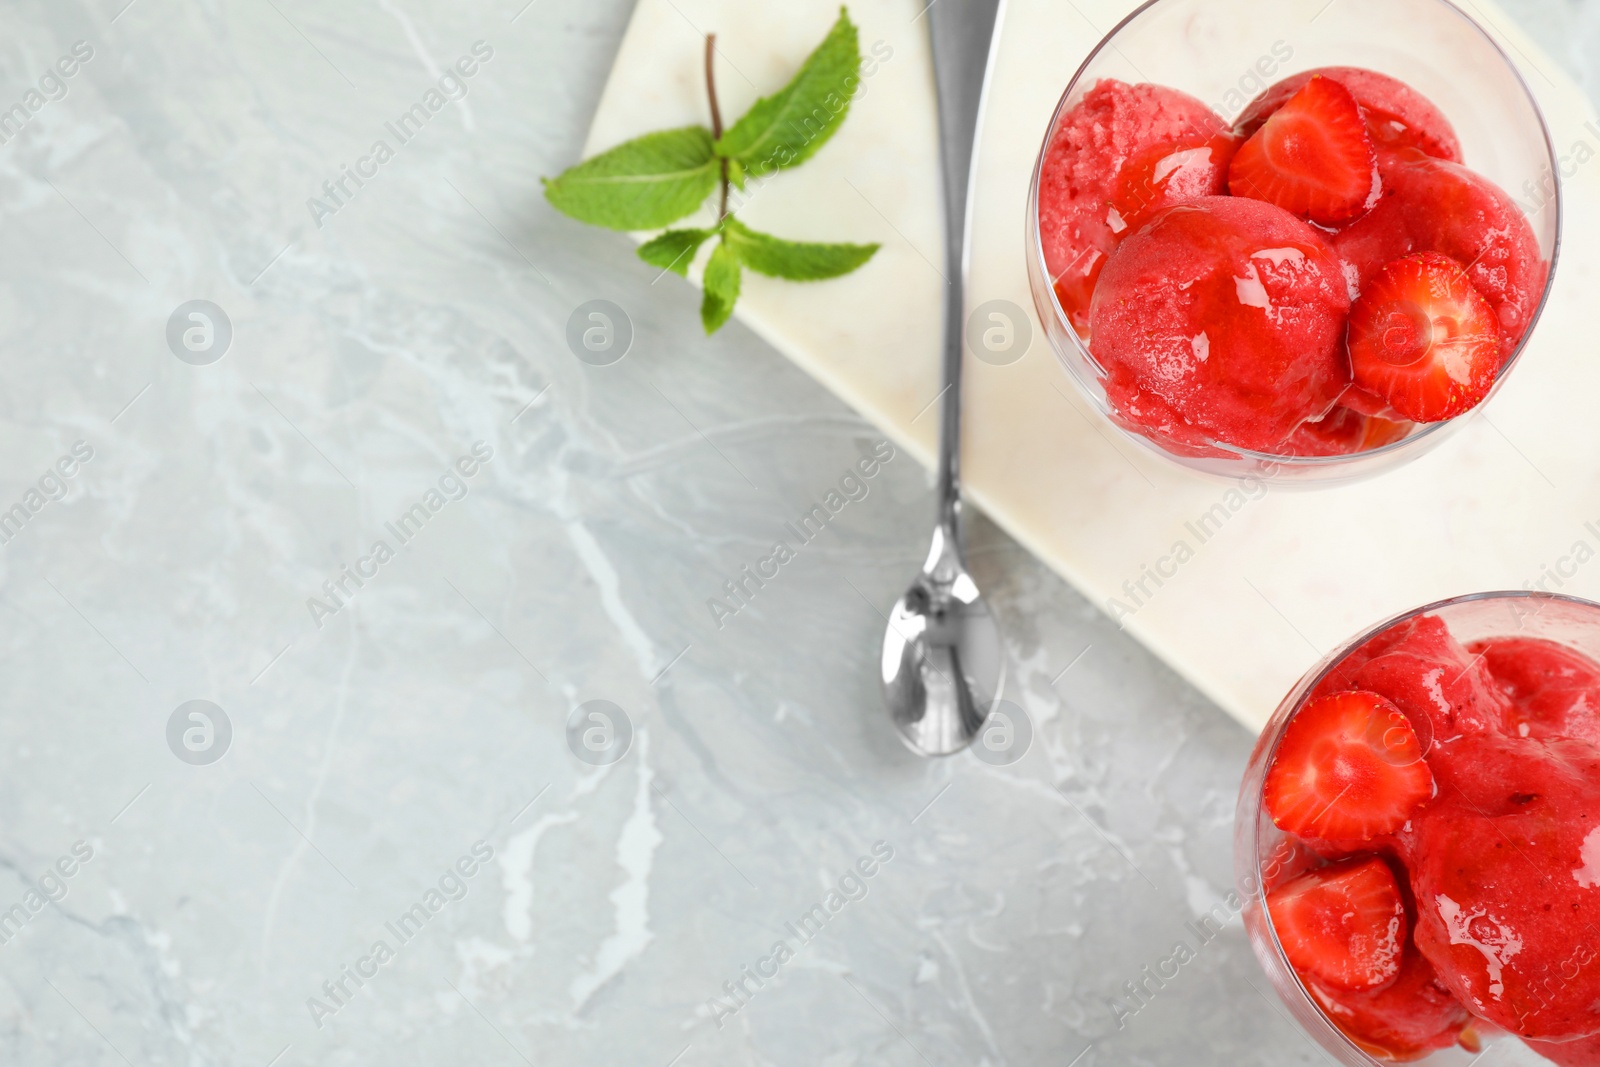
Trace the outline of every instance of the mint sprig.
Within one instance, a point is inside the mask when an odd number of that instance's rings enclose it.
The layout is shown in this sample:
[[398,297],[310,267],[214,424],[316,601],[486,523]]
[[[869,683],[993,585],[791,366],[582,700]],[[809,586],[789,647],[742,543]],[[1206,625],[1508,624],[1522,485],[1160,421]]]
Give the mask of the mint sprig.
[[784,88],[759,100],[724,133],[713,77],[714,34],[707,37],[705,71],[712,124],[659,131],[628,141],[544,181],[546,199],[558,210],[585,223],[627,231],[662,229],[695,212],[720,188],[718,219],[713,227],[667,229],[637,249],[642,261],[685,277],[702,244],[717,239],[703,273],[702,324],[709,335],[728,321],[740,293],[743,267],[771,277],[796,281],[815,281],[847,275],[868,261],[880,245],[791,241],[750,229],[728,212],[729,185],[744,190],[749,178],[762,178],[807,161],[832,137],[844,120],[860,80],[859,34],[843,7],[837,22]]
[[651,133],[623,143],[544,182],[546,197],[558,210],[582,222],[619,230],[642,230],[660,228],[695,211],[717,186],[721,164],[713,149],[713,136],[705,127],[691,126]]
[[713,249],[703,276],[704,289],[701,312],[703,326],[708,335],[720,328],[730,317],[741,288],[741,266],[737,252],[724,240]]
[[760,99],[714,144],[717,155],[739,162],[747,173],[758,177],[808,160],[842,124],[859,81],[860,59],[858,30],[841,7],[841,15],[823,42],[814,50],[788,85],[777,93]]
[[741,262],[753,270],[769,276],[798,281],[811,281],[833,278],[852,272],[871,258],[878,248],[877,244],[813,243],[786,240],[752,230],[729,215],[723,226],[723,242],[734,250]]
[[689,266],[701,244],[717,233],[717,229],[684,229],[666,231],[639,247],[638,255],[647,263],[687,278]]

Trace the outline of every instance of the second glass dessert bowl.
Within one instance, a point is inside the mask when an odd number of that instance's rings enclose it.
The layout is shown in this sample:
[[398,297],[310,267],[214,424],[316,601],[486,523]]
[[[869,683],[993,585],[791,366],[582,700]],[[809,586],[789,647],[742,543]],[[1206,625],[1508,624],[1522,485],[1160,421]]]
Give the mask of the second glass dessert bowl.
[[1235,862],[1246,930],[1268,978],[1301,1027],[1340,1062],[1355,1067],[1423,1059],[1439,1066],[1472,1064],[1493,1045],[1485,1063],[1600,1067],[1600,605],[1571,597],[1525,591],[1475,594],[1431,604],[1395,617],[1347,642],[1306,674],[1284,699],[1257,741],[1241,786],[1235,829]]
[[1559,250],[1561,203],[1556,157],[1540,110],[1513,64],[1479,25],[1447,0],[1343,0],[1331,5],[1261,0],[1150,0],[1127,17],[1091,52],[1060,98],[1035,165],[1028,204],[1027,263],[1034,301],[1054,351],[1096,408],[1131,437],[1182,464],[1211,474],[1302,481],[1342,480],[1383,470],[1434,446],[1459,417],[1491,396],[1514,368],[1548,296]]

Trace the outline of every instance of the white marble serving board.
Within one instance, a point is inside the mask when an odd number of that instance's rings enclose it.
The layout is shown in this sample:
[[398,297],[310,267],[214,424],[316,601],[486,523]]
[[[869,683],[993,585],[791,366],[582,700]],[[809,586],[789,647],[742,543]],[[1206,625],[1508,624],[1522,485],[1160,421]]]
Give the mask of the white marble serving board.
[[[1480,413],[1435,451],[1402,468],[1352,486],[1254,493],[1188,472],[1117,437],[1073,387],[1035,324],[1032,348],[1008,367],[968,360],[965,472],[968,496],[1012,535],[1106,610],[1181,540],[1194,552],[1124,620],[1125,627],[1242,723],[1258,729],[1287,688],[1321,653],[1378,619],[1418,603],[1475,590],[1526,586],[1550,571],[1549,589],[1600,596],[1600,566],[1579,563],[1600,548],[1600,368],[1591,309],[1600,269],[1600,165],[1582,164],[1566,182],[1564,244],[1553,297],[1514,377]],[[849,9],[877,66],[839,133],[807,165],[780,175],[739,210],[746,223],[796,239],[882,241],[880,254],[856,274],[834,282],[793,285],[746,274],[738,318],[925,461],[931,461],[935,437],[942,265],[932,79],[920,0],[853,0]],[[738,115],[758,96],[780,87],[838,14],[835,0],[756,4],[727,0],[639,0],[590,130],[586,156],[650,129],[709,121],[700,62],[705,32],[717,33],[719,93],[725,114]],[[1128,0],[1051,4],[1009,3],[980,146],[969,305],[1004,298],[1032,312],[1022,251],[1027,185],[1038,145],[1060,93],[1091,46],[1133,6]],[[1476,0],[1469,7],[1517,56],[1563,153],[1582,141],[1600,149],[1600,126],[1578,88],[1494,7]],[[1228,517],[1202,544],[1189,525],[1221,503]],[[685,322],[695,321],[696,294],[684,292]]]

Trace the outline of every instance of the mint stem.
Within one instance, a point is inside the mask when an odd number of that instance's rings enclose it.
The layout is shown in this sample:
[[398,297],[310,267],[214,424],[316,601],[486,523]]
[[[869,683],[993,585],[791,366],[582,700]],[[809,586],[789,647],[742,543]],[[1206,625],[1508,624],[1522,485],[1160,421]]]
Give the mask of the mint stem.
[[[705,62],[705,76],[711,114],[713,138],[720,139],[723,132],[719,104],[716,92],[713,68],[715,34],[707,34],[706,39]],[[726,218],[729,195],[729,165],[727,157],[722,157],[720,167],[720,198],[718,218],[719,224]]]

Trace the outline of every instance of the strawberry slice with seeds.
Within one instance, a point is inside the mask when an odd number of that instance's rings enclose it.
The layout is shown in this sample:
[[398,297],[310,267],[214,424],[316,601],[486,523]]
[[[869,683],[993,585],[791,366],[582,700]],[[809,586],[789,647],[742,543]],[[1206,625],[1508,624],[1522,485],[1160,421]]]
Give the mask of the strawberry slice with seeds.
[[1391,263],[1370,282],[1352,308],[1348,326],[1347,341],[1355,385],[1383,398],[1404,417],[1419,422],[1436,422],[1455,417],[1479,403],[1492,387],[1503,358],[1498,317],[1458,263],[1446,255],[1429,252],[1408,256]]
[[1351,92],[1363,114],[1369,135],[1379,150],[1414,148],[1434,157],[1459,163],[1462,157],[1459,140],[1448,120],[1430,100],[1403,82],[1375,71],[1350,67],[1324,67],[1290,76],[1266,89],[1248,105],[1236,121],[1235,130],[1242,139],[1253,134],[1274,111],[1315,76],[1322,75],[1340,83]]
[[1359,107],[1348,89],[1328,77],[1315,76],[1290,98],[1237,150],[1229,169],[1230,193],[1267,201],[1313,222],[1332,226],[1355,219],[1375,203],[1379,189],[1376,154]]
[[1269,892],[1266,903],[1271,920],[1290,964],[1301,977],[1342,990],[1356,992],[1376,989],[1392,981],[1398,975],[1407,932],[1404,904],[1393,873],[1383,859],[1370,855],[1310,871]]
[[1388,699],[1370,691],[1354,690],[1326,694],[1303,707],[1287,724],[1265,779],[1263,800],[1269,815],[1279,828],[1299,836],[1336,841],[1364,842],[1400,830],[1414,810],[1434,795],[1434,781],[1415,731],[1402,711]]

